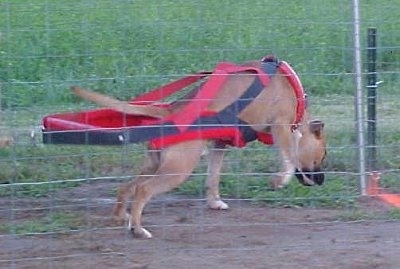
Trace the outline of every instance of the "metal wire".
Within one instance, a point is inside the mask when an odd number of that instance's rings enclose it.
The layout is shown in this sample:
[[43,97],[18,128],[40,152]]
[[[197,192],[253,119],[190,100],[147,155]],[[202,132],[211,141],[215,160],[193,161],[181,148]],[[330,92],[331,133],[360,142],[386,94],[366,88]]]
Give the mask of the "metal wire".
[[[13,138],[12,145],[0,149],[0,268],[74,268],[74,260],[79,261],[82,268],[113,268],[146,268],[146,256],[156,260],[153,253],[164,253],[161,259],[169,265],[168,257],[184,252],[195,262],[201,255],[210,255],[210,261],[235,268],[235,259],[220,260],[233,253],[238,257],[251,257],[251,253],[263,252],[257,258],[265,263],[268,252],[282,258],[283,253],[303,252],[318,253],[325,248],[340,256],[348,246],[367,246],[381,237],[382,244],[393,245],[400,243],[399,236],[388,237],[383,231],[368,229],[373,226],[396,224],[399,217],[397,209],[382,204],[377,200],[367,200],[368,178],[364,155],[364,133],[365,129],[363,83],[366,27],[377,27],[379,33],[377,47],[378,81],[385,81],[379,88],[377,100],[377,169],[382,173],[379,183],[379,193],[400,193],[400,185],[397,178],[400,168],[397,88],[400,72],[398,15],[392,15],[387,10],[393,8],[390,2],[332,1],[251,1],[169,1],[91,0],[62,2],[46,0],[17,1],[3,0],[0,4],[0,139],[4,134]],[[174,192],[154,198],[145,209],[145,225],[159,237],[150,242],[134,241],[123,223],[114,222],[111,215],[116,189],[136,175],[145,149],[142,145],[125,145],[118,147],[43,145],[41,139],[42,117],[52,113],[77,111],[97,108],[93,105],[79,101],[67,90],[72,85],[82,85],[124,100],[170,81],[200,70],[210,70],[219,61],[240,62],[273,54],[291,63],[300,76],[309,96],[308,102],[312,114],[324,120],[327,137],[326,186],[309,189],[299,187],[295,181],[282,190],[271,191],[267,181],[280,171],[277,148],[250,144],[244,149],[229,148],[221,175],[222,199],[231,205],[231,212],[215,212],[206,209],[204,183],[207,162],[204,156],[188,181]],[[296,232],[305,234],[303,240],[278,239]],[[329,233],[323,242],[315,237],[337,229],[339,237]],[[310,253],[308,266],[321,265]],[[271,264],[283,265],[284,261],[271,260]],[[295,261],[294,255],[287,255],[286,260]],[[253,268],[264,268],[257,263]]]

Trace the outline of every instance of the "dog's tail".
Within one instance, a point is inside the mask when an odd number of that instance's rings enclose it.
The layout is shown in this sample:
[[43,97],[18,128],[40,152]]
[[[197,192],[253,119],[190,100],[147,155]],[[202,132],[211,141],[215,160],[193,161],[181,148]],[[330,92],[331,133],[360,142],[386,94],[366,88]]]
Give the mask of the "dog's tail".
[[127,102],[121,101],[105,95],[88,90],[80,88],[76,86],[72,86],[71,90],[74,94],[84,99],[85,100],[90,101],[102,106],[110,108],[122,113],[133,115],[148,116],[156,118],[163,118],[169,114],[168,110],[164,108],[150,105],[134,105]]

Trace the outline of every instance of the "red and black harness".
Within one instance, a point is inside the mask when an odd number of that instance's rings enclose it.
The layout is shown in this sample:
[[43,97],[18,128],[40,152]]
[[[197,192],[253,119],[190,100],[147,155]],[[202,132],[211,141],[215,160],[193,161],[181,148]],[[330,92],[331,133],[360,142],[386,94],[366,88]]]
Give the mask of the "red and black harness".
[[[65,144],[119,145],[117,144],[148,142],[149,148],[158,149],[184,141],[199,139],[214,140],[221,143],[239,147],[243,147],[246,143],[257,139],[266,144],[273,144],[272,135],[265,133],[259,133],[253,130],[247,123],[240,120],[237,115],[258,96],[268,83],[270,77],[275,75],[279,68],[280,73],[286,76],[293,89],[297,99],[296,113],[292,128],[296,128],[303,116],[306,104],[303,88],[297,76],[291,67],[284,61],[280,62],[274,57],[265,57],[261,62],[261,69],[250,66],[239,66],[226,62],[218,63],[212,72],[201,72],[179,79],[130,100],[130,104],[153,104],[202,79],[208,77],[207,81],[203,83],[189,103],[183,107],[181,111],[160,119],[144,116],[127,115],[110,109],[98,109],[69,113],[49,115],[43,118],[43,143]],[[219,112],[206,111],[206,107],[216,94],[229,75],[240,72],[248,72],[253,73],[257,76],[247,90],[235,101]],[[156,105],[169,106],[168,102]]]

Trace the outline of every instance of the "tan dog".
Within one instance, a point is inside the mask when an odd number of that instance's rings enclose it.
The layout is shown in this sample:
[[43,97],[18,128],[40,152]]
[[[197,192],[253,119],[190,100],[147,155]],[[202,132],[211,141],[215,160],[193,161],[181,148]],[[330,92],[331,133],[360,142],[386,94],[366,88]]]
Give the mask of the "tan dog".
[[[268,134],[272,135],[274,143],[279,149],[282,162],[282,168],[272,181],[275,189],[286,185],[294,173],[303,185],[309,186],[323,183],[325,177],[321,171],[321,165],[326,153],[323,133],[323,123],[319,121],[311,121],[308,113],[305,111],[299,122],[295,123],[299,98],[295,93],[293,88],[286,76],[279,68],[276,74],[270,76],[269,82],[262,90],[237,116],[243,122],[249,125],[255,132]],[[151,233],[142,227],[141,220],[142,212],[146,204],[153,196],[167,192],[178,186],[187,179],[195,167],[208,141],[204,139],[198,139],[185,141],[156,150],[149,150],[139,174],[134,180],[121,187],[118,192],[114,213],[117,218],[129,220],[129,225],[135,237],[152,238]],[[177,113],[195,96],[199,88],[193,90],[183,98],[174,102],[169,106],[164,108],[151,105],[131,105],[100,94],[73,87],[74,93],[83,98],[128,114],[145,115],[160,118]],[[206,110],[217,112],[222,110],[239,98],[252,84],[257,76],[250,72],[242,72],[229,74],[217,93],[207,105]],[[228,209],[228,205],[221,200],[219,192],[219,175],[223,161],[225,144],[215,141],[208,157],[208,176],[206,180],[206,195],[208,206],[213,209]],[[247,62],[243,65],[260,68],[261,61]],[[130,214],[126,213],[126,201],[133,197]]]

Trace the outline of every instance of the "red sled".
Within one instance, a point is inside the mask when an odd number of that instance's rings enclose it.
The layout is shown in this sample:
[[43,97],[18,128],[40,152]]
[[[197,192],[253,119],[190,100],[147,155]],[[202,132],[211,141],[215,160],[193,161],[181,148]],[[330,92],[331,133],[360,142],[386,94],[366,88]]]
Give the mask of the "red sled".
[[[245,66],[224,62],[217,64],[212,72],[199,72],[174,81],[132,99],[127,102],[136,105],[148,105],[168,107],[171,103],[161,101],[188,86],[205,78],[208,79],[198,87],[200,87],[196,94],[187,105],[185,105],[179,113],[172,114],[160,119],[147,116],[126,114],[107,108],[49,115],[42,118],[43,130],[43,143],[48,144],[112,145],[120,145],[130,143],[148,143],[149,148],[158,149],[184,141],[197,139],[214,140],[221,143],[239,147],[243,147],[247,142],[258,140],[266,144],[273,144],[272,136],[268,134],[255,132],[250,126],[236,117],[268,84],[270,76],[275,75],[278,70],[285,75],[294,90],[297,97],[296,118],[294,125],[302,119],[306,105],[305,96],[302,85],[290,65],[283,61],[279,61],[274,57],[264,57],[260,68]],[[253,72],[257,77],[240,98],[219,112],[213,112],[205,110],[208,104],[216,94],[228,75],[240,72]]]

